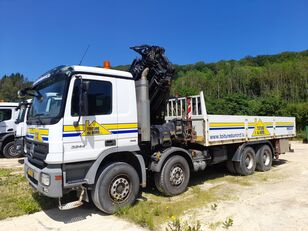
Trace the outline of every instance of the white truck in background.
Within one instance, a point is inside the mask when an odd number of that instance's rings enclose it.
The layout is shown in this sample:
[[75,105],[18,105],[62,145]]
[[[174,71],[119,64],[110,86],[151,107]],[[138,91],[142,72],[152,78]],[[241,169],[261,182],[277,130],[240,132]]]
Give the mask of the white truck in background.
[[31,105],[31,101],[30,99],[26,100],[24,99],[20,101],[18,107],[14,110],[18,110],[18,116],[15,122],[16,126],[15,139],[15,150],[18,156],[26,155],[25,154],[25,144],[24,146],[25,139],[27,132],[27,124],[26,122],[28,114],[29,109]]
[[15,122],[17,118],[18,114],[18,111],[14,110],[18,107],[18,103],[6,102],[1,102],[0,105],[0,153],[2,153],[4,157],[9,158],[13,158],[18,156],[15,149],[14,142],[14,138],[16,129],[16,125]]
[[[187,189],[191,172],[204,170],[207,166],[226,161],[228,169],[234,174],[245,175],[253,174],[255,170],[264,171],[270,170],[273,159],[289,150],[288,139],[296,134],[295,117],[276,117],[211,115],[207,114],[203,93],[197,96],[169,99],[170,82],[173,75],[173,68],[164,55],[164,51],[161,47],[142,46],[132,48],[143,57],[134,61],[129,72],[86,66],[62,66],[49,71],[38,79],[31,88],[19,91],[20,96],[34,95],[27,122],[28,127],[25,145],[27,152],[24,168],[25,175],[31,186],[47,197],[59,198],[60,209],[78,205],[83,200],[89,201],[90,196],[98,209],[110,214],[116,212],[119,208],[133,204],[139,194],[140,188],[146,187],[148,175],[152,176],[158,190],[167,196],[178,195]],[[80,199],[74,204],[61,205],[61,197],[71,191],[77,191]]]

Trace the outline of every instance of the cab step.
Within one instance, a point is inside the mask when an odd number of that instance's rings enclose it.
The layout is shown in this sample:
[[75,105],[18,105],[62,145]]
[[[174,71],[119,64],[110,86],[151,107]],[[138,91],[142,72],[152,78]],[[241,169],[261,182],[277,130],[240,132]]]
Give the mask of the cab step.
[[59,203],[58,207],[60,211],[61,210],[69,210],[75,208],[77,208],[83,205],[83,201],[82,201],[84,194],[85,190],[83,189],[81,192],[81,193],[78,200],[76,201],[69,202],[65,204],[62,204],[61,202],[61,198],[58,199]]

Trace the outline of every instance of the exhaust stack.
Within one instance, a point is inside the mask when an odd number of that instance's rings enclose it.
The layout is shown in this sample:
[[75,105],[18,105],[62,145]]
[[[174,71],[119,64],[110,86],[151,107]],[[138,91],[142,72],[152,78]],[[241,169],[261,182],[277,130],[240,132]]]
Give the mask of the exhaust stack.
[[151,139],[150,126],[150,108],[149,91],[149,87],[148,83],[147,76],[149,72],[149,68],[145,68],[141,74],[141,78],[137,81],[136,82],[136,89],[137,103],[138,129],[138,133],[139,133],[141,137],[141,141],[148,141],[148,143]]

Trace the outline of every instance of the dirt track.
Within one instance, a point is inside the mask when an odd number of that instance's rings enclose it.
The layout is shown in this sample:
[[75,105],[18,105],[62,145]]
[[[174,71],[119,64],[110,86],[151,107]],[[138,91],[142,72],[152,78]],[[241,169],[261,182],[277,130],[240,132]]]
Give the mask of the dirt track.
[[9,159],[2,157],[0,159],[0,168],[17,168],[19,169],[23,167],[24,160],[23,160],[24,158],[23,157],[14,159]]
[[239,231],[280,230],[278,231],[289,230],[308,230],[308,144],[296,143],[293,142],[291,147],[295,149],[295,153],[288,153],[281,156],[281,160],[276,163],[270,172],[266,173],[270,177],[265,181],[255,182],[250,186],[243,186],[239,185],[231,186],[228,184],[225,185],[225,190],[235,190],[234,194],[237,198],[236,200],[216,202],[218,209],[214,210],[208,207],[198,209],[191,211],[187,211],[183,218],[190,220],[200,220],[202,225],[202,230],[207,230],[212,225],[217,224],[216,230],[225,230],[220,223],[231,217],[233,224],[229,229]]
[[[223,186],[225,190],[230,190],[236,197],[236,199],[217,202],[217,209],[213,210],[209,206],[201,207],[190,211],[186,211],[181,219],[188,220],[201,220],[202,230],[210,230],[210,225],[216,223],[215,230],[224,230],[221,223],[228,218],[233,219],[233,224],[228,230],[293,230],[308,230],[308,144],[293,143],[294,153],[289,153],[281,156],[281,160],[275,164],[272,170],[265,175],[268,179],[248,185],[231,184],[226,182]],[[84,206],[80,208],[67,211],[60,211],[56,209],[15,218],[10,218],[0,222],[0,230],[99,230],[142,230],[142,228],[122,220],[114,216],[106,216],[89,206]],[[208,187],[206,181],[202,186]]]

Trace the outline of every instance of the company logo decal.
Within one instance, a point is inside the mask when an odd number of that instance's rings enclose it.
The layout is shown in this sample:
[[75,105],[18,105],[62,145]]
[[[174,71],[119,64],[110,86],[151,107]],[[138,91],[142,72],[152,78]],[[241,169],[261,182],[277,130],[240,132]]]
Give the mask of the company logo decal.
[[88,136],[103,135],[107,135],[112,133],[109,131],[103,126],[95,121],[94,121],[90,124],[88,120],[87,120],[85,124],[85,129],[81,134],[81,136]]
[[41,142],[44,141],[48,141],[49,130],[48,129],[34,128],[29,128],[27,131],[27,138],[33,139],[33,140]]
[[256,118],[255,120],[255,124],[254,128],[255,127],[253,132],[252,135],[254,137],[262,136],[266,136],[270,135],[270,133],[267,128],[265,124],[263,123],[261,119],[258,120],[258,122]]

